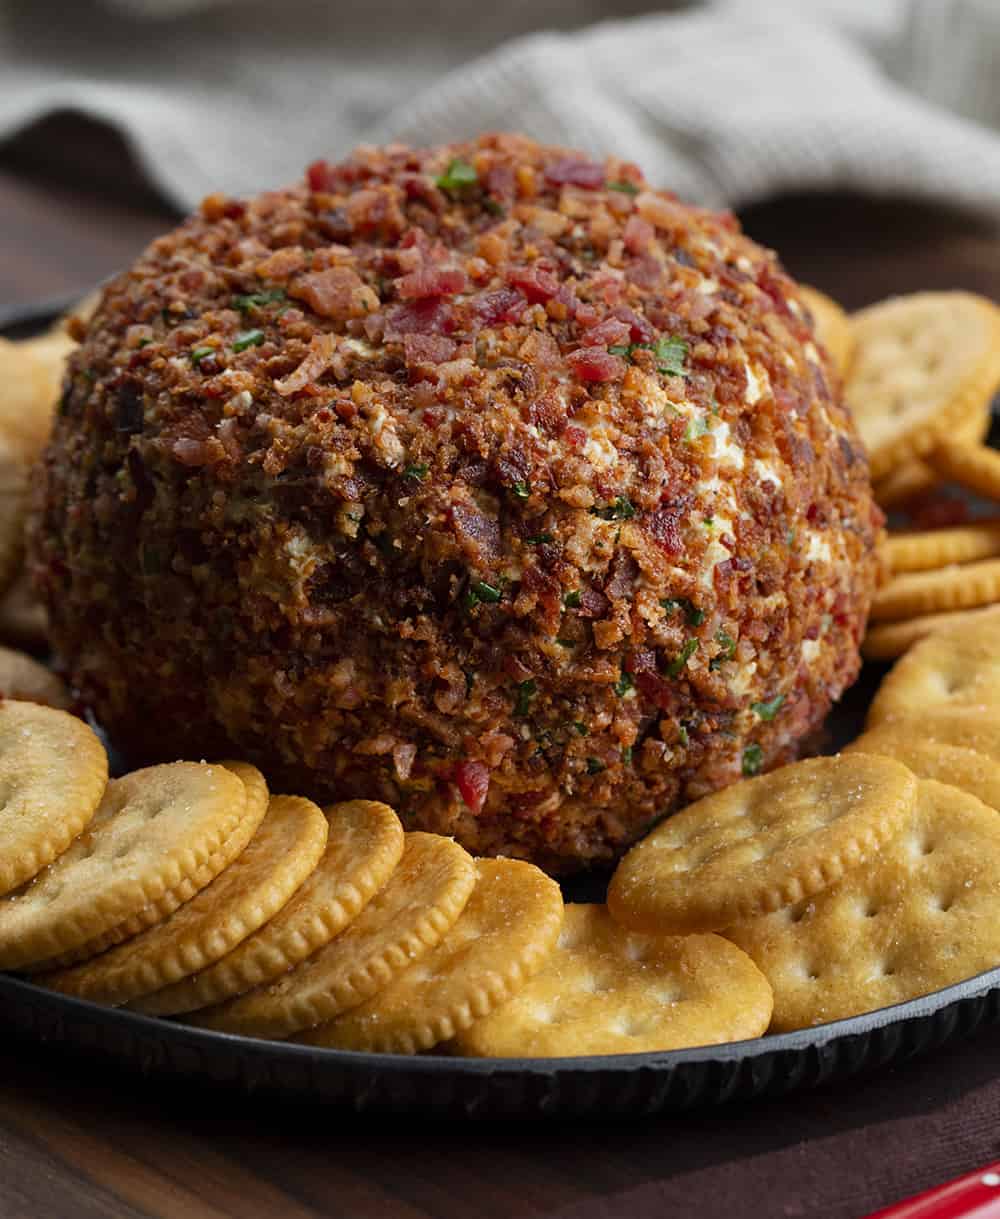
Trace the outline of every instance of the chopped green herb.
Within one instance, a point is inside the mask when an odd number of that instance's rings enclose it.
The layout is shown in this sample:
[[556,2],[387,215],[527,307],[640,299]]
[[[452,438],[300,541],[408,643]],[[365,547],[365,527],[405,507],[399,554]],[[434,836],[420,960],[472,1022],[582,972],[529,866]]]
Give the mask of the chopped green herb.
[[605,764],[595,757],[588,757],[586,761],[587,769],[588,774],[593,775],[600,773],[606,769]]
[[639,193],[639,187],[633,182],[626,180],[621,180],[607,183],[608,189],[631,195],[635,195]]
[[563,605],[567,608],[579,608],[581,605],[581,593],[575,590],[565,594],[563,598]]
[[500,217],[505,216],[506,212],[505,208],[495,199],[488,197],[483,200],[483,206],[486,211],[495,216]]
[[250,311],[285,299],[286,295],[283,289],[278,288],[255,293],[234,296],[233,303],[238,310],[245,313]]
[[589,511],[591,515],[595,515],[606,521],[630,519],[636,515],[636,510],[628,498],[623,496],[618,496],[612,504],[601,507],[591,507]]
[[632,675],[626,672],[622,671],[618,681],[614,684],[613,689],[616,695],[622,697],[634,688],[635,684]]
[[525,539],[528,545],[540,545],[550,543],[554,540],[554,535],[548,532],[544,532],[539,534],[530,536]]
[[425,463],[409,464],[404,471],[404,477],[409,477],[418,480],[422,480],[429,470],[429,466]]
[[576,646],[575,640],[563,637],[556,637],[555,642],[560,646],[566,648],[572,648]]
[[742,762],[742,772],[744,776],[751,777],[757,774],[761,770],[763,763],[763,750],[759,744],[754,743],[746,747],[743,753]]
[[734,659],[736,648],[736,642],[724,629],[720,628],[716,635],[716,641],[722,646],[722,650],[710,663],[710,670],[715,671],[725,662]]
[[140,350],[151,343],[152,339],[148,338],[144,338],[138,341],[137,348]]
[[534,680],[530,679],[519,683],[514,710],[515,715],[521,717],[527,716],[529,712],[531,701],[537,692],[537,686]]
[[698,639],[692,638],[687,640],[678,656],[668,664],[666,670],[669,677],[678,677],[686,666],[688,661],[698,647]]
[[709,425],[707,419],[703,416],[698,416],[690,418],[685,431],[684,438],[685,442],[690,443],[699,438],[707,434],[709,430]]
[[634,343],[625,345],[612,345],[607,348],[609,354],[626,358],[630,357],[635,347]]
[[768,701],[762,702],[756,702],[751,705],[753,710],[762,720],[769,721],[773,720],[785,701],[786,696],[781,694]]
[[621,760],[624,765],[631,765],[633,756],[633,748],[629,746],[623,749],[621,755]]
[[194,348],[190,354],[191,361],[197,366],[203,359],[215,354],[215,348],[208,346]]
[[581,737],[586,737],[588,734],[588,729],[585,723],[579,721],[575,721],[573,726]]
[[252,329],[238,334],[232,344],[233,351],[237,353],[241,352],[252,346],[260,345],[264,342],[265,338],[264,332],[259,329]]
[[669,375],[686,376],[685,362],[688,352],[688,343],[675,336],[667,338],[660,337],[652,347],[657,363],[658,371]]
[[522,481],[518,481],[513,484],[511,489],[516,497],[520,499],[528,499],[531,494],[531,489],[529,483]]
[[685,747],[689,746],[689,735],[687,727],[683,724],[680,724],[678,728],[678,735],[681,745]]
[[793,527],[788,529],[786,536],[786,543],[789,547],[794,543],[796,536],[796,529]]
[[713,516],[708,516],[705,518],[703,523],[705,528],[711,530],[714,526],[715,519],[713,514]]
[[474,185],[479,181],[475,167],[460,158],[455,158],[450,163],[445,173],[436,179],[436,185],[442,190],[452,192],[460,191],[467,187]]
[[475,680],[475,673],[470,671],[464,671],[465,684],[467,697],[472,691]]
[[470,610],[480,603],[494,604],[500,601],[502,597],[502,590],[484,581],[475,581],[470,586],[465,597],[465,607]]
[[678,609],[683,610],[688,624],[694,627],[700,626],[704,622],[705,612],[693,605],[691,601],[685,598],[677,599],[662,599],[660,604],[669,614]]

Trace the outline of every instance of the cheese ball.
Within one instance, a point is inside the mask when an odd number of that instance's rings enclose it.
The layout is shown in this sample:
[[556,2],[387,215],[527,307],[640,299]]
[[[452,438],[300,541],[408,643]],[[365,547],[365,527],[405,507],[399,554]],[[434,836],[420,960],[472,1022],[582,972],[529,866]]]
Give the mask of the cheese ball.
[[774,255],[742,235],[734,217],[692,207],[647,184],[637,166],[494,134],[451,147],[363,147],[343,163],[314,162],[301,184],[244,201],[216,195],[109,284],[72,357],[51,443],[37,476],[31,550],[34,582],[50,611],[52,640],[82,698],[130,763],[238,753],[263,768],[273,787],[322,799],[369,798],[391,803],[408,827],[452,835],[473,852],[524,857],[560,874],[611,861],[661,816],[721,786],[793,758],[859,670],[859,646],[875,584],[881,516],[872,498],[866,457],[803,298]]

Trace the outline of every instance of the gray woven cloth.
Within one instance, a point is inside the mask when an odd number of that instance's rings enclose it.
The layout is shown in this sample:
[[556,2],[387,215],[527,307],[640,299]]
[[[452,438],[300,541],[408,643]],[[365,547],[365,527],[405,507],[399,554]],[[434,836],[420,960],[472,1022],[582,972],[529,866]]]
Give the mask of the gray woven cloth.
[[843,186],[874,193],[938,199],[1000,216],[1000,0],[725,0],[646,11],[646,0],[499,0],[487,6],[472,0],[267,0],[0,0],[0,139],[57,110],[77,110],[112,124],[123,133],[152,182],[172,201],[188,208],[210,190],[245,192],[294,180],[310,158],[342,155],[361,139],[430,142],[497,128],[520,129],[541,138],[640,161],[650,178],[695,201],[736,206],[786,190]]

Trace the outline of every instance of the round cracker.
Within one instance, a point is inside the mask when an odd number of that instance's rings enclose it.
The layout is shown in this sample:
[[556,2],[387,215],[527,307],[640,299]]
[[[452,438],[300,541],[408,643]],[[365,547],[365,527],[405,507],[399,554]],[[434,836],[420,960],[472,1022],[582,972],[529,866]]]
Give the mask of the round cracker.
[[876,592],[871,609],[871,619],[877,621],[894,621],[934,613],[986,606],[1000,600],[1000,557],[928,571],[910,572],[894,576]]
[[936,486],[940,480],[935,471],[925,462],[919,459],[907,459],[872,485],[877,503],[886,511],[899,507]]
[[310,876],[277,915],[212,966],[130,1004],[131,1009],[154,1015],[176,1015],[217,1004],[275,980],[330,942],[356,918],[391,876],[403,853],[404,835],[400,821],[391,808],[381,802],[354,800],[327,807],[329,830],[326,852]]
[[1000,715],[984,715],[981,708],[963,707],[942,707],[925,716],[918,709],[911,715],[887,718],[876,724],[870,724],[865,737],[877,736],[884,744],[887,755],[892,753],[892,742],[914,737],[935,743],[963,747],[1000,762]]
[[873,479],[881,479],[907,459],[925,456],[973,416],[979,416],[1000,384],[1000,310],[987,299],[963,292],[927,292],[889,299],[852,316],[856,345],[854,361],[845,385],[845,396],[869,451]]
[[39,982],[60,992],[114,1007],[158,990],[216,962],[279,912],[314,869],[326,847],[327,821],[317,804],[299,797],[275,796],[270,801],[266,815],[245,849],[212,882],[163,921],[96,958],[69,969],[41,976]]
[[932,633],[908,650],[883,680],[870,706],[866,722],[869,727],[902,716],[933,717],[938,710],[964,708],[991,708],[996,715],[1000,710],[1000,607],[992,607]]
[[0,698],[42,704],[59,710],[69,710],[73,704],[67,685],[49,668],[23,652],[0,646]]
[[872,859],[811,900],[727,930],[726,935],[751,955],[770,982],[774,992],[773,1032],[785,1031],[853,1016],[927,994],[1000,964],[1000,816],[972,795],[931,780],[921,780],[912,822]]
[[450,1039],[509,1000],[546,962],[553,950],[563,924],[564,908],[559,885],[533,864],[509,859],[477,859],[478,882],[462,913],[437,946],[365,1002],[296,1039],[313,1045],[362,1051],[415,1054]]
[[883,737],[877,729],[859,737],[845,748],[844,752],[883,753],[906,765],[919,779],[930,779],[949,784],[969,793],[990,807],[1000,811],[1000,762],[964,747],[933,742],[911,735],[890,735]]
[[1000,556],[1000,520],[989,520],[961,526],[934,530],[890,535],[885,542],[885,553],[891,570],[895,573],[923,571]]
[[556,1057],[653,1052],[743,1040],[763,1035],[770,1022],[773,1004],[770,985],[747,955],[719,935],[650,936],[624,930],[610,916],[605,906],[568,904],[558,943],[541,971],[528,981],[510,1000],[457,1035],[456,1046],[462,1054],[484,1057]]
[[[59,710],[32,702],[0,701],[0,894],[8,894],[34,877],[59,856],[93,819],[104,793],[108,776],[108,758],[99,739],[83,721]],[[1,910],[18,898],[1,898]]]
[[54,372],[52,362],[45,352],[40,356],[32,352],[29,342],[13,342],[0,337],[0,437],[12,447],[22,461],[30,463],[38,456],[47,441],[59,391],[59,377]]
[[979,614],[991,612],[990,608],[955,611],[923,615],[901,621],[881,623],[870,627],[865,636],[862,646],[862,653],[866,659],[874,661],[887,661],[896,659],[904,654],[908,649],[928,636],[943,629],[972,623]]
[[0,435],[0,595],[11,587],[22,568],[28,497],[29,464],[6,437]]
[[855,336],[849,319],[839,304],[816,288],[800,283],[799,291],[813,317],[815,335],[832,358],[833,363],[841,377],[846,377],[852,363],[855,346]]
[[69,967],[89,959],[137,935],[168,917],[208,885],[245,849],[265,816],[269,801],[269,791],[264,777],[257,768],[247,763],[230,760],[220,764],[243,781],[247,802],[244,816],[236,828],[214,852],[194,871],[184,876],[178,884],[128,918],[75,948],[48,959],[29,962],[19,968],[26,973],[48,972]]
[[281,978],[218,1006],[202,1010],[185,1019],[197,1026],[245,1035],[281,1039],[326,1021],[363,1002],[440,942],[461,913],[475,885],[477,874],[472,858],[454,840],[415,831],[405,835],[403,857],[385,885],[342,933]]
[[612,878],[607,897],[610,913],[625,927],[654,934],[703,932],[724,929],[733,923],[789,905],[821,890],[877,851],[901,829],[912,812],[917,780],[903,765],[888,758],[857,755],[806,760],[733,785],[699,801],[665,820],[623,858]]
[[[21,893],[0,900],[0,968],[15,968],[75,949],[135,915],[140,916],[207,864],[246,818],[248,801],[243,783],[233,773],[218,765],[178,762],[144,769],[110,782],[87,830]],[[63,714],[37,707],[51,715]]]
[[968,443],[963,440],[949,440],[939,445],[930,455],[929,462],[939,475],[989,499],[1000,500],[1000,452],[981,444]]

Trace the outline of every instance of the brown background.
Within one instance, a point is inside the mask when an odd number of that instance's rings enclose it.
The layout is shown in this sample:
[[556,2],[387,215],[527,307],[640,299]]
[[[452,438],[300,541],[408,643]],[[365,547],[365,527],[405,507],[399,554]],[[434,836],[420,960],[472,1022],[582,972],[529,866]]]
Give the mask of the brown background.
[[[511,1123],[503,1126],[346,1117],[334,1111],[288,1106],[94,1071],[84,1060],[0,1039],[0,1217],[4,1219],[107,1216],[199,1219],[336,1216],[388,1219],[506,1219],[517,1216],[738,1219],[743,1216],[851,1218],[1000,1157],[1000,1033],[989,1032],[916,1063],[842,1086],[774,1102],[637,1123]],[[118,140],[82,121],[61,116],[0,149],[0,312],[85,290],[122,266],[174,216],[139,180]],[[1000,229],[935,207],[827,195],[778,201],[743,213],[750,233],[781,250],[789,269],[854,308],[891,293],[930,288],[968,288],[1000,300]]]

